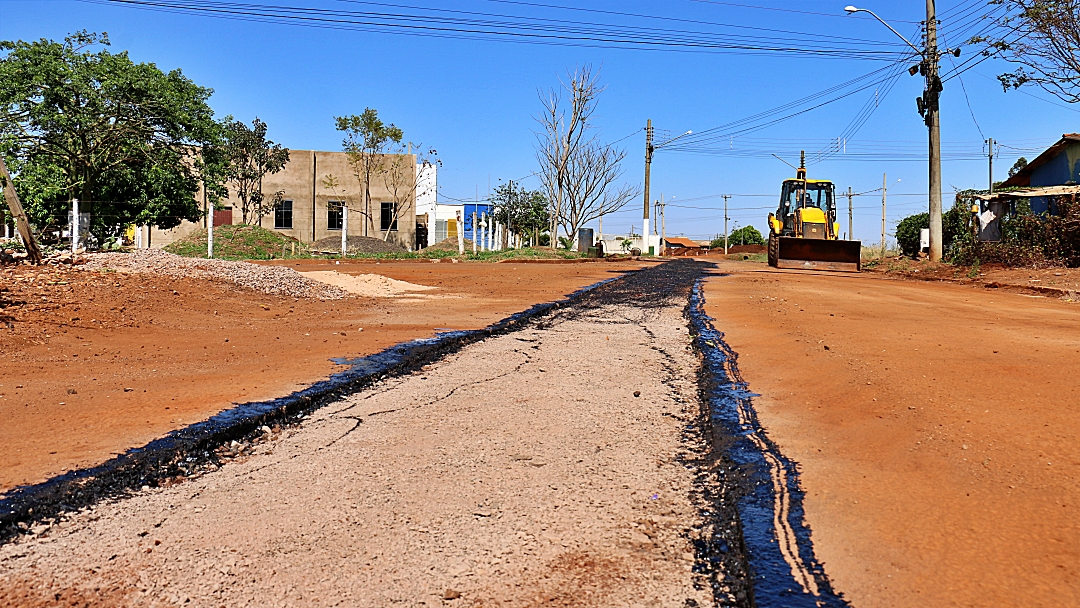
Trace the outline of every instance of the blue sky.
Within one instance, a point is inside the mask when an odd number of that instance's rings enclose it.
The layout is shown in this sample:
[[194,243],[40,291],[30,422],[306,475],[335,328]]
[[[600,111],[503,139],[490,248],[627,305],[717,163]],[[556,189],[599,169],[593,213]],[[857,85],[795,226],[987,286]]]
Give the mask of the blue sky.
[[[524,178],[536,169],[534,151],[538,90],[558,85],[558,76],[583,63],[599,67],[606,90],[601,97],[597,125],[603,138],[626,147],[626,180],[642,182],[645,120],[651,118],[659,133],[701,132],[807,96],[888,65],[880,61],[798,55],[668,52],[428,37],[220,19],[69,0],[0,0],[0,39],[58,39],[75,30],[108,31],[114,51],[128,50],[135,61],[154,62],[164,70],[179,68],[198,84],[215,89],[210,103],[218,114],[249,120],[256,116],[269,123],[271,138],[293,149],[338,150],[341,143],[332,117],[375,107],[383,118],[400,126],[409,140],[437,149],[444,164],[439,177],[442,200],[481,198],[501,180]],[[769,154],[774,152],[797,164],[798,149],[820,150],[843,133],[859,110],[868,104],[875,109],[857,133],[847,139],[847,151],[810,166],[810,176],[835,181],[839,190],[861,192],[880,189],[884,172],[889,179],[888,224],[926,208],[926,131],[913,101],[922,91],[922,79],[902,74],[887,95],[882,84],[866,90],[766,128],[713,145],[711,154],[674,149],[658,150],[652,169],[653,198],[668,198],[667,234],[706,238],[723,231],[722,194],[730,194],[731,226],[753,224],[765,233],[765,217],[778,198],[780,181],[794,172]],[[486,0],[411,0],[410,5],[641,26],[789,37],[764,30],[806,33],[828,46],[838,39],[857,39],[860,46],[902,53],[905,44],[873,19],[843,14],[844,1],[747,0],[731,3],[691,0],[574,3],[551,0],[549,6]],[[945,205],[951,205],[953,187],[986,187],[987,167],[982,141],[990,136],[1004,145],[994,165],[999,180],[1019,155],[1031,158],[1066,132],[1080,131],[1080,108],[1067,107],[1040,90],[1004,93],[992,76],[1009,68],[998,60],[988,60],[955,79],[948,81],[942,99]],[[877,2],[867,5],[916,43],[924,2]],[[855,236],[875,243],[880,237],[880,191],[855,199]],[[978,14],[977,0],[940,3],[944,32],[959,36]],[[641,228],[641,202],[605,219],[605,233]],[[291,0],[290,4],[367,11],[371,3]],[[557,9],[550,5],[580,7],[669,18],[662,20]],[[725,30],[718,23],[759,29]],[[523,184],[538,187],[532,177]]]

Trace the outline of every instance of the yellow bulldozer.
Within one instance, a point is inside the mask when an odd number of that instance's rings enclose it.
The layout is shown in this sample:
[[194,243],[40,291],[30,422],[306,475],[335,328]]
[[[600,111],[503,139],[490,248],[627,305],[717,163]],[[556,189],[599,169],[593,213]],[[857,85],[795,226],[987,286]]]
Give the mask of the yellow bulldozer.
[[768,221],[770,228],[768,248],[768,265],[779,268],[857,272],[861,270],[861,241],[839,239],[839,226],[837,222],[835,188],[832,182],[825,180],[811,180],[806,178],[805,157],[803,152],[796,179],[784,180],[778,211],[769,214]]

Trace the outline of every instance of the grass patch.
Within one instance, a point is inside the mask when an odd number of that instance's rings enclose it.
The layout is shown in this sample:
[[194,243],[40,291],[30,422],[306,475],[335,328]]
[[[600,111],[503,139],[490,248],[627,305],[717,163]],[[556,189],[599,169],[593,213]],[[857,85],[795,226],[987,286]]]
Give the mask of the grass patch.
[[[257,226],[239,224],[233,225],[216,226],[214,232],[214,257],[218,259],[235,260],[253,260],[311,258],[307,246],[291,237]],[[207,251],[207,230],[200,230],[165,247],[165,251],[186,257],[205,258]]]

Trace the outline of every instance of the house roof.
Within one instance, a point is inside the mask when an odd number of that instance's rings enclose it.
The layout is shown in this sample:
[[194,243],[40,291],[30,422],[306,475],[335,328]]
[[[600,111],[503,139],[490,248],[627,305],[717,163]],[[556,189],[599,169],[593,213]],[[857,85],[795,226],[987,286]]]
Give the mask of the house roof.
[[665,240],[668,246],[692,248],[702,247],[698,243],[688,238],[682,237],[667,237]]
[[1061,140],[1051,146],[1036,158],[1030,162],[1022,169],[1002,183],[1000,187],[1018,187],[1029,186],[1031,174],[1035,169],[1051,160],[1059,154],[1069,143],[1076,142],[1080,142],[1080,133],[1072,133],[1070,134],[1063,134]]
[[1066,195],[1071,194],[1080,194],[1080,186],[1049,186],[1045,187],[1039,187],[1022,190],[996,192],[992,194],[978,194],[972,197],[979,200],[988,201],[1007,200],[1017,198],[1029,198]]

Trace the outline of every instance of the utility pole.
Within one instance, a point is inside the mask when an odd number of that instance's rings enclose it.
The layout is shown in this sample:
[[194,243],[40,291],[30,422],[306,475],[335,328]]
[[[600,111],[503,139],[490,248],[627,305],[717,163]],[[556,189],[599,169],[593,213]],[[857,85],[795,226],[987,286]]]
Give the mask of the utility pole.
[[[654,135],[651,118],[647,120],[646,135],[645,166],[644,187],[644,192],[643,239],[647,239],[647,228],[649,224],[650,212],[650,190],[651,164],[654,151],[653,141]],[[647,247],[647,240],[643,243],[643,247]]]
[[27,253],[28,259],[33,264],[41,264],[41,253],[37,242],[31,230],[29,223],[18,196],[2,155],[0,155],[0,179],[3,183],[4,195]]
[[848,211],[849,219],[849,228],[847,238],[849,240],[854,240],[853,233],[853,194],[852,189],[849,185],[847,196],[849,200],[849,207]]
[[994,144],[994,140],[990,137],[987,141],[988,147],[989,173],[989,193],[992,194],[994,189],[993,172],[993,162],[994,152],[993,148]]
[[727,256],[729,243],[728,242],[728,219],[729,221],[728,212],[728,201],[731,195],[723,195],[724,203],[724,254]]
[[[942,81],[939,76],[939,64],[941,56],[937,44],[937,25],[935,0],[926,0],[926,12],[924,48],[920,49],[914,45],[872,11],[852,6],[844,8],[848,13],[867,12],[888,28],[921,56],[920,64],[909,69],[910,75],[921,74],[925,77],[925,88],[923,94],[916,99],[919,112],[928,128],[929,140],[929,175],[930,257],[931,261],[940,261],[942,254],[942,210],[939,96],[943,89]],[[944,51],[960,57],[960,48]]]
[[659,201],[654,201],[654,211],[652,220],[653,230],[653,235],[658,235],[658,213],[661,206],[663,205],[664,197],[663,193],[661,193],[661,197]]
[[887,174],[883,174],[882,203],[881,243],[881,257],[885,257],[886,249],[886,212],[887,190]]
[[663,256],[666,248],[665,244],[666,238],[666,202],[661,194],[661,200],[656,202],[656,211],[654,219],[654,226],[658,220],[660,224],[660,231],[657,233],[654,229],[654,235],[658,235],[660,238],[659,249],[659,255]]
[[938,72],[938,67],[940,58],[937,47],[937,26],[935,0],[926,0],[925,47],[923,61],[926,77],[926,90],[924,91],[925,121],[929,131],[929,177],[930,253],[930,260],[936,262],[941,260],[943,251],[942,208],[942,192],[940,134],[939,96],[943,88]]

